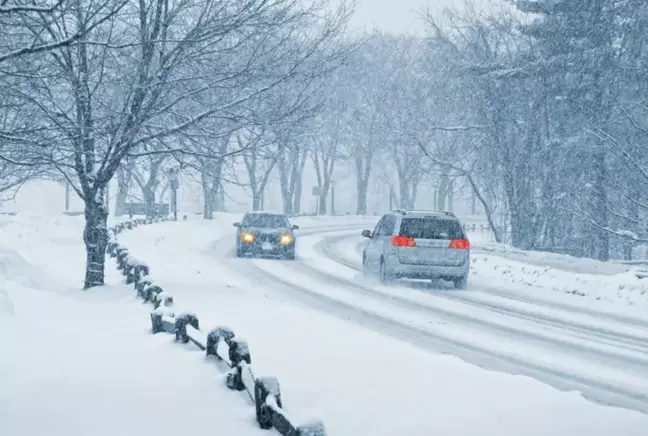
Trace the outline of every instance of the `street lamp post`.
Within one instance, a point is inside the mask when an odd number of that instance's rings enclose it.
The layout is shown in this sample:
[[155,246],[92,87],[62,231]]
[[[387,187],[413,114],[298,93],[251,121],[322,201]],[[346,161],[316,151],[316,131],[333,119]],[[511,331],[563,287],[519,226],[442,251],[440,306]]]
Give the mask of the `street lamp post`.
[[179,187],[179,183],[178,179],[179,175],[179,167],[173,167],[168,169],[167,174],[167,178],[168,178],[171,190],[171,208],[173,212],[173,217],[174,221],[177,221],[177,191]]

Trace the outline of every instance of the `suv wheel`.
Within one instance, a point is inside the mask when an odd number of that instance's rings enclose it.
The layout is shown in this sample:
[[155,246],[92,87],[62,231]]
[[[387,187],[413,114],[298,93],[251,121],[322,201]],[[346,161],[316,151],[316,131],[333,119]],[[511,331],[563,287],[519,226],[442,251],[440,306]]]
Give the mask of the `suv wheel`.
[[362,262],[362,272],[365,277],[370,275],[369,266],[368,268],[367,262],[366,255],[363,255]]
[[381,259],[380,266],[379,274],[380,282],[383,284],[389,284],[393,281],[392,277],[388,275],[385,268],[384,261],[385,260]]
[[468,278],[467,276],[462,276],[464,277],[458,278],[453,280],[454,286],[457,289],[462,289],[462,290],[467,288],[467,284]]

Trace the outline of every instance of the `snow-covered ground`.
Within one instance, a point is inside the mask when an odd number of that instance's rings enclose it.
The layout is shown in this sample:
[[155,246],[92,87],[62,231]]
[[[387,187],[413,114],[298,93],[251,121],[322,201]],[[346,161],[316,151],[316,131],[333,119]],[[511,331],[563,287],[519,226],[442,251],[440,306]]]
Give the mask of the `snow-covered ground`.
[[120,285],[112,263],[108,268],[110,285],[90,292],[81,292],[84,256],[81,240],[82,221],[65,217],[41,218],[21,216],[1,219],[0,233],[0,436],[131,436],[154,435],[169,436],[181,434],[212,436],[217,434],[256,435],[268,434],[255,426],[254,414],[249,405],[226,389],[217,370],[201,361],[201,353],[189,353],[172,344],[168,336],[151,336],[147,308],[135,300],[131,287]]
[[348,233],[371,227],[376,218],[298,218],[293,221],[301,225],[297,262],[237,259],[232,256],[235,216],[222,215],[213,222],[168,223],[139,228],[120,237],[135,255],[151,265],[153,278],[185,308],[197,312],[203,326],[229,325],[250,343],[254,369],[260,375],[275,375],[280,379],[287,412],[302,419],[321,417],[332,434],[424,435],[438,433],[460,435],[473,433],[524,434],[642,434],[648,431],[648,416],[637,412],[592,404],[575,392],[562,392],[528,377],[488,371],[431,351],[445,351],[471,361],[481,358],[480,365],[506,370],[506,361],[511,373],[525,372],[566,389],[585,391],[588,396],[607,396],[606,400],[645,410],[648,387],[647,354],[648,327],[629,325],[606,318],[597,321],[582,312],[557,312],[548,307],[516,307],[524,303],[515,300],[479,301],[485,293],[471,293],[472,301],[454,300],[450,294],[442,298],[407,288],[384,288],[363,281],[353,269],[336,261],[322,246],[358,260],[358,241],[342,250],[339,241],[354,240]]
[[[471,289],[461,296],[436,290],[399,287],[385,288],[363,280],[352,267],[358,260],[359,239],[348,234],[373,225],[376,217],[301,218],[297,262],[236,259],[232,255],[235,216],[223,214],[211,222],[198,220],[141,227],[119,236],[133,254],[151,265],[152,276],[183,308],[197,313],[204,329],[226,324],[249,342],[255,374],[279,377],[286,411],[299,419],[322,418],[331,436],[365,434],[426,436],[430,434],[566,435],[611,436],[648,434],[648,415],[625,409],[601,406],[587,401],[578,392],[562,392],[529,377],[485,370],[438,351],[461,355],[465,360],[484,359],[484,349],[536,365],[534,377],[559,384],[575,373],[585,380],[573,380],[573,388],[613,394],[611,400],[627,401],[631,392],[637,393],[636,406],[648,390],[646,371],[648,327],[615,319],[614,315],[629,317],[615,305],[598,320],[548,295],[547,300],[562,309],[494,295],[478,289],[479,274],[472,275]],[[79,217],[45,218],[18,216],[0,220],[0,386],[0,434],[4,436],[190,434],[268,434],[257,428],[249,402],[223,387],[222,374],[197,351],[189,352],[164,335],[150,336],[147,308],[137,301],[132,290],[120,285],[111,260],[108,266],[110,286],[88,292],[80,291],[84,258]],[[497,366],[498,357],[491,353],[482,366]],[[525,296],[528,290],[509,289],[512,297]]]

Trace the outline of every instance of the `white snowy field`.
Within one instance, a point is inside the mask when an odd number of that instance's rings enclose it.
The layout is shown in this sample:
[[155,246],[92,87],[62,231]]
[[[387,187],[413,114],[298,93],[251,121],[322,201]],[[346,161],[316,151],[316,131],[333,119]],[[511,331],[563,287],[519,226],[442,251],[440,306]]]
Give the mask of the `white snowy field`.
[[217,370],[202,361],[200,353],[191,353],[172,343],[169,336],[151,336],[148,309],[134,298],[132,288],[121,285],[112,262],[108,267],[110,285],[90,292],[80,291],[84,257],[81,241],[82,222],[77,218],[57,217],[43,218],[18,216],[13,218],[1,217],[0,231],[0,436],[131,436],[154,435],[167,436],[185,434],[211,436],[217,434],[255,435],[268,434],[256,427],[253,410],[244,400],[228,391]]
[[[235,215],[220,215],[216,220],[167,223],[139,228],[120,237],[134,255],[150,264],[153,278],[174,297],[181,308],[196,312],[204,329],[227,324],[250,343],[253,366],[258,375],[274,375],[280,379],[286,411],[300,419],[323,418],[330,435],[374,434],[379,435],[479,434],[586,435],[647,434],[648,415],[625,409],[598,405],[584,399],[580,392],[597,399],[645,411],[648,388],[647,353],[648,327],[616,321],[614,308],[598,321],[588,313],[572,312],[558,300],[561,310],[473,290],[475,275],[466,297],[437,290],[381,287],[367,281],[333,255],[341,251],[358,261],[358,241],[344,248],[350,232],[372,227],[376,217],[298,218],[293,221],[301,225],[296,262],[238,259],[233,256]],[[572,392],[563,392],[529,377],[505,373],[524,373]],[[438,351],[459,355],[478,367]],[[498,368],[499,372],[488,371],[479,366]]]

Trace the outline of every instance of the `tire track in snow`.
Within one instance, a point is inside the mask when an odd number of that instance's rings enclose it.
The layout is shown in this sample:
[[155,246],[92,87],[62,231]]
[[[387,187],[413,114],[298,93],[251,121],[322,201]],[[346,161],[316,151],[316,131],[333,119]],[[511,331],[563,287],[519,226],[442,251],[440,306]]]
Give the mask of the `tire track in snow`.
[[[487,298],[491,293],[490,288],[485,288],[480,285],[479,290],[485,289],[484,297],[476,296],[464,291],[458,291],[431,293],[418,292],[431,299],[442,298],[484,309],[504,315],[545,325],[549,327],[555,327],[591,339],[596,338],[596,342],[645,354],[648,363],[648,325],[645,336],[618,332],[573,320],[569,321],[561,317],[527,309],[506,307],[506,304],[498,306],[497,302]],[[335,243],[347,238],[343,236],[336,235],[327,238],[315,245],[316,250],[331,260],[358,272],[362,272],[361,263],[352,262],[340,255],[334,248]],[[615,322],[631,328],[642,328],[641,324],[634,323],[630,324]],[[532,303],[524,303],[533,306],[538,306]],[[403,289],[410,289],[417,291],[415,287]],[[321,274],[328,274],[321,271],[317,270]],[[355,283],[349,282],[355,286],[360,286]]]
[[[552,310],[583,315],[600,320],[604,319],[613,322],[633,327],[638,327],[644,329],[648,329],[648,321],[634,317],[630,317],[625,315],[601,311],[580,306],[529,296],[522,295],[512,291],[508,291],[484,285],[480,285],[480,289],[482,289],[492,296],[518,303],[541,307],[545,307]],[[356,243],[353,250],[360,254],[366,242],[361,240]],[[331,243],[334,245],[348,238],[348,236],[338,236],[330,238]],[[338,258],[331,260],[349,262],[339,256],[334,256]],[[493,255],[487,252],[478,254]],[[522,260],[514,260],[517,262],[522,262]]]

